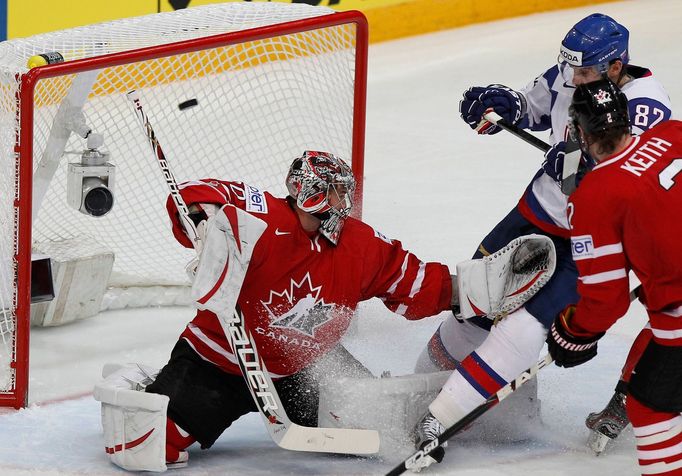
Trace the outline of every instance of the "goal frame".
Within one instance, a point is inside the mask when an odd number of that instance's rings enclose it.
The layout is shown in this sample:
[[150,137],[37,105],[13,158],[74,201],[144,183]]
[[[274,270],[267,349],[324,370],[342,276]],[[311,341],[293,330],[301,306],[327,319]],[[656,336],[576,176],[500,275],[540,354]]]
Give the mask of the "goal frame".
[[16,99],[19,104],[19,133],[16,138],[15,149],[15,185],[14,216],[16,235],[14,258],[16,263],[15,274],[15,341],[11,365],[15,372],[15,385],[13,390],[0,394],[0,407],[12,407],[19,409],[28,405],[31,282],[33,151],[34,92],[39,81],[68,74],[82,73],[102,68],[119,66],[134,62],[158,59],[175,55],[284,35],[353,23],[356,28],[354,91],[353,108],[352,169],[357,180],[355,216],[361,217],[362,209],[366,107],[368,24],[364,15],[358,11],[351,10],[337,13],[193,39],[42,66],[31,69],[20,77],[21,87]]

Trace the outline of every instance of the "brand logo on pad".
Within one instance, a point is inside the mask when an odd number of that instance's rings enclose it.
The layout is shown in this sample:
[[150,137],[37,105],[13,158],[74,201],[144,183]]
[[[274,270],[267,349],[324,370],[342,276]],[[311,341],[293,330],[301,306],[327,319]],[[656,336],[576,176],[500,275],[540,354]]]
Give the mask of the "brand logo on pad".
[[308,336],[313,337],[316,328],[331,320],[331,312],[334,306],[326,303],[319,297],[322,286],[313,286],[309,272],[298,282],[292,279],[289,288],[279,292],[271,290],[268,302],[261,302],[268,311],[272,319],[269,327],[292,329]]
[[593,240],[591,235],[580,235],[582,236],[572,237],[571,240],[572,256],[574,260],[578,260],[592,258],[594,255],[594,251]]

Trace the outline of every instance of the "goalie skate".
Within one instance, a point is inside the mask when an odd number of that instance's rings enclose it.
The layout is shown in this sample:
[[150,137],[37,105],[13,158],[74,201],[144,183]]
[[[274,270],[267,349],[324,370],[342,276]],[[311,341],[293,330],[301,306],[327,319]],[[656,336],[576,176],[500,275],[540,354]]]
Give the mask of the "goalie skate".
[[610,442],[617,438],[622,431],[629,423],[625,408],[625,393],[616,392],[603,410],[595,413],[590,413],[586,419],[585,424],[592,431],[588,440],[588,446],[598,455],[602,453]]

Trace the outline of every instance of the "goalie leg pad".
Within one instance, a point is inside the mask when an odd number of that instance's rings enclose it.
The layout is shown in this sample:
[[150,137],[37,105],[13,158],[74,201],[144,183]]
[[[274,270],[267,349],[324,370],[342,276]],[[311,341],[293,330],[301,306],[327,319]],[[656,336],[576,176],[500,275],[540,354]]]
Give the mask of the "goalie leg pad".
[[381,440],[380,457],[392,458],[397,453],[407,453],[413,450],[412,432],[417,422],[426,411],[429,403],[437,394],[450,373],[450,371],[381,378],[348,377],[327,380],[320,386],[319,415],[319,427],[376,429],[380,432]]
[[102,424],[104,435],[106,453],[114,464],[128,470],[166,471],[166,416],[168,396],[149,394],[139,390],[149,377],[148,372],[135,364],[118,369],[94,387],[94,398],[102,403]]

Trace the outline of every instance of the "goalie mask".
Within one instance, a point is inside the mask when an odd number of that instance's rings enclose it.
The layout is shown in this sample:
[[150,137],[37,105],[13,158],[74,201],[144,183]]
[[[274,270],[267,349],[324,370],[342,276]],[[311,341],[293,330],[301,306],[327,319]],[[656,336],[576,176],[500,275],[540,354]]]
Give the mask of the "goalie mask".
[[345,221],[352,209],[352,199],[355,188],[355,179],[349,166],[341,159],[329,153],[312,151],[305,151],[301,157],[295,159],[291,165],[286,180],[287,189],[291,197],[295,199],[297,206],[302,210],[322,220],[318,231],[332,243],[336,245]]

